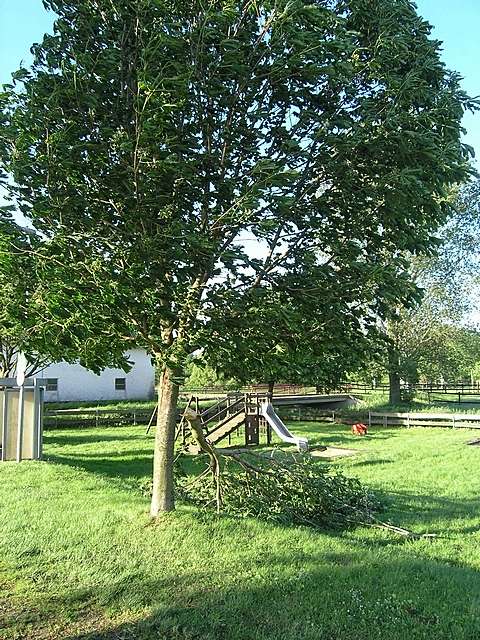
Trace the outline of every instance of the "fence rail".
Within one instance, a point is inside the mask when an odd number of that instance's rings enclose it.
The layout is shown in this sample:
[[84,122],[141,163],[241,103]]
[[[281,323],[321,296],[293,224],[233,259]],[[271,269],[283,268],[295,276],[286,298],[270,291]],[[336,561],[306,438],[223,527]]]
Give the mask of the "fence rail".
[[80,426],[84,427],[89,426],[103,426],[125,424],[148,424],[152,414],[152,409],[148,408],[114,409],[88,408],[80,408],[76,409],[44,410],[44,427],[56,428]]
[[[210,394],[214,397],[210,399],[220,398],[229,395],[252,393],[264,393],[268,392],[268,385],[248,385],[233,389],[229,389],[218,387],[200,387],[196,388],[188,387],[181,387],[181,395],[197,395],[202,396]],[[297,385],[279,384],[274,386],[274,395],[308,395],[317,393],[316,387],[312,385]],[[203,400],[207,399],[202,397]]]
[[369,412],[368,417],[368,422],[369,426],[376,425],[381,425],[385,427],[392,426],[401,426],[412,427],[417,426],[426,427],[430,426],[435,427],[448,427],[457,428],[480,429],[480,414],[440,413],[417,413],[409,412],[405,413],[383,412]]
[[[327,392],[354,391],[362,392],[381,391],[389,392],[389,384],[385,383],[372,384],[355,381],[343,381],[331,387],[325,387],[310,385],[300,385],[274,384],[274,395],[291,395],[296,394],[307,395]],[[402,391],[415,391],[447,394],[454,393],[471,394],[475,395],[480,394],[480,381],[472,384],[455,382],[449,383],[402,383],[400,387]],[[268,385],[251,385],[232,389],[217,387],[199,387],[195,388],[185,387],[181,389],[181,394],[211,394],[215,396],[222,396],[237,393],[260,393],[268,391]]]
[[[117,409],[93,409],[46,410],[44,414],[44,426],[51,428],[102,426],[112,426],[126,424],[141,425],[148,424],[152,416],[152,410],[147,408]],[[457,428],[480,429],[480,414],[456,413],[391,412],[379,412],[369,411],[368,416],[368,426],[379,425],[386,427],[396,426],[409,427],[448,427]],[[280,413],[284,419],[291,420],[334,422],[340,421],[346,423],[367,419],[366,414],[339,416],[335,411],[315,410],[305,411],[298,408],[280,408]]]

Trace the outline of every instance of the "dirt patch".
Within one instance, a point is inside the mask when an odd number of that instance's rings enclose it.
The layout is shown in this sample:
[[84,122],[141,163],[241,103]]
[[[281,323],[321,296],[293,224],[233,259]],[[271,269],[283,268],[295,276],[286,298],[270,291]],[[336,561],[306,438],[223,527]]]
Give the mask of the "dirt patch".
[[352,456],[360,452],[358,450],[334,447],[327,447],[320,449],[311,451],[310,454],[312,457],[327,458],[335,458]]
[[[313,457],[331,459],[341,457],[346,457],[354,455],[360,452],[359,450],[335,447],[322,446],[318,446],[308,452]],[[227,448],[219,449],[220,452],[224,451],[239,454],[255,453],[263,457],[270,457],[276,453],[281,453],[294,454],[298,453],[296,448],[292,447],[277,449],[271,449],[258,452],[249,448],[242,447],[236,448]]]

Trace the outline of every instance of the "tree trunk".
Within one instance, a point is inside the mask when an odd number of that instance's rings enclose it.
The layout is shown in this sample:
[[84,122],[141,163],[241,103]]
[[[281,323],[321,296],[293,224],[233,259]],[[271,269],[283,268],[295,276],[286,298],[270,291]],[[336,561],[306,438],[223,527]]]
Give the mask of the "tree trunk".
[[166,366],[162,372],[159,385],[157,419],[155,440],[152,497],[150,513],[152,517],[156,517],[160,513],[174,510],[174,485],[173,474],[174,444],[177,414],[177,404],[179,392],[179,386],[174,380],[174,371]]
[[276,381],[272,380],[268,382],[268,393],[271,398],[273,395],[274,388],[275,382]]
[[393,405],[398,405],[401,401],[401,394],[400,377],[397,372],[389,371],[389,403]]
[[388,369],[389,377],[389,404],[398,405],[401,401],[400,373],[399,372],[399,356],[397,351],[391,346],[388,353],[389,363]]

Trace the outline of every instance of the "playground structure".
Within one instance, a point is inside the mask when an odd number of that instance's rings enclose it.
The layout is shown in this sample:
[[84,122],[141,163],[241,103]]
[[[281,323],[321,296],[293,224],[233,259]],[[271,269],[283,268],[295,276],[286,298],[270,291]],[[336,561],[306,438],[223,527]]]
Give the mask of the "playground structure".
[[269,425],[284,442],[295,444],[299,451],[308,451],[308,439],[298,437],[291,434],[283,422],[275,412],[273,406],[269,400],[263,402],[261,406],[261,413]]
[[0,439],[1,461],[11,461],[34,460],[42,458],[43,420],[43,407],[44,389],[41,385],[41,381],[37,379],[27,379],[24,384],[19,386],[15,378],[0,378]]
[[[277,402],[276,398],[272,400],[271,396],[267,393],[245,393],[228,395],[202,411],[200,407],[200,399],[195,396],[191,396],[186,407],[194,410],[200,416],[206,437],[212,444],[216,444],[227,438],[229,443],[233,432],[239,433],[243,427],[245,436],[244,441],[246,446],[260,444],[261,435],[264,435],[266,444],[271,444],[272,430],[284,442],[295,445],[299,451],[308,451],[308,440],[293,435],[275,412],[273,403]],[[191,453],[199,453],[198,445],[188,443],[189,431],[187,422],[183,417],[179,423],[178,434]],[[347,402],[349,398],[343,397],[334,399],[324,396],[315,396],[316,400],[310,396],[307,401],[319,404],[329,404],[333,402]],[[307,400],[304,396],[282,396],[279,405],[305,404]]]

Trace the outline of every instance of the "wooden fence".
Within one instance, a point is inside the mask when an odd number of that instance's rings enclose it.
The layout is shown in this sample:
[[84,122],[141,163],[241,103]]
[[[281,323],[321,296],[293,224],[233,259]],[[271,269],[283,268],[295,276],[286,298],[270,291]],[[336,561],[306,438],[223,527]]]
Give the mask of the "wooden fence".
[[369,412],[368,417],[368,422],[369,426],[376,425],[381,425],[385,427],[394,426],[419,427],[448,427],[457,428],[480,429],[480,414],[444,413],[397,413]]
[[[115,409],[89,408],[49,410],[44,411],[44,426],[48,428],[115,426],[119,425],[143,425],[148,424],[152,416],[152,409],[148,408]],[[385,427],[399,426],[406,427],[442,427],[480,429],[480,414],[456,413],[368,412],[368,426],[379,425]],[[366,414],[339,415],[332,411],[292,408],[282,407],[279,411],[282,418],[291,421],[307,421],[352,423],[358,421],[367,421]]]
[[[188,396],[195,395],[201,397],[203,400],[208,399],[203,396],[213,396],[209,399],[221,398],[227,395],[243,394],[248,393],[266,393],[268,390],[268,385],[249,385],[233,389],[229,389],[218,387],[203,387],[199,388],[187,387],[182,387],[179,393],[183,396],[188,395]],[[309,395],[317,393],[315,386],[280,384],[274,385],[274,395]]]
[[148,408],[132,408],[124,409],[80,408],[76,409],[44,410],[44,426],[48,428],[84,427],[112,426],[126,424],[148,424],[152,415],[152,409]]

